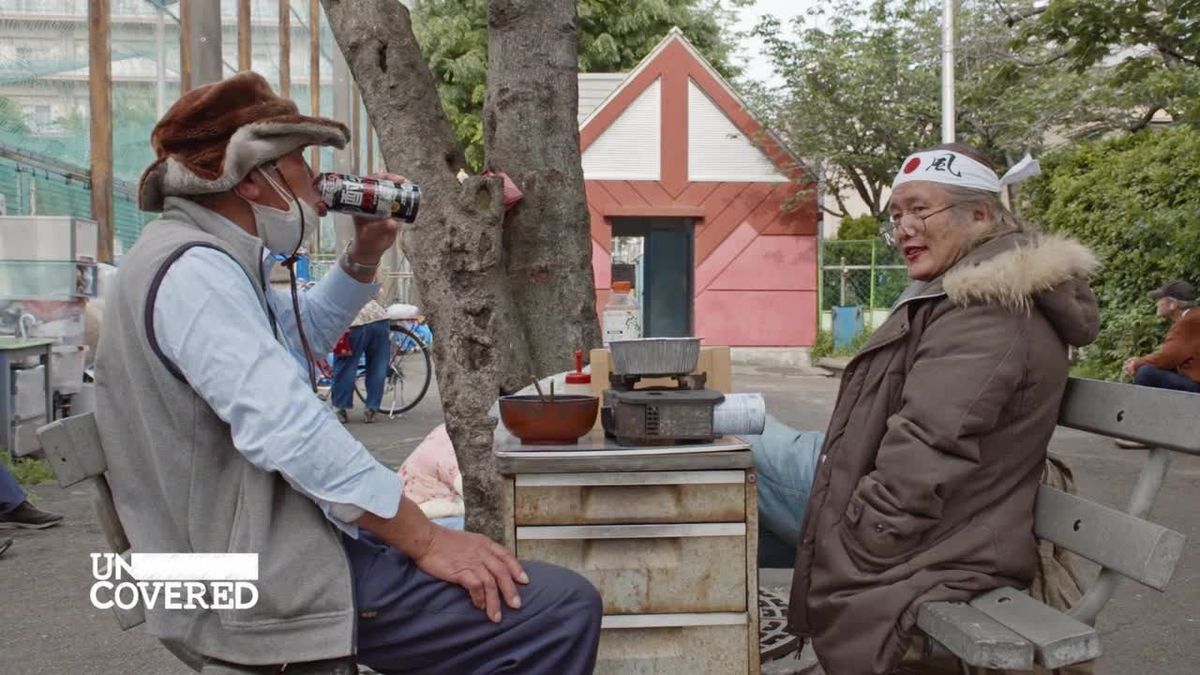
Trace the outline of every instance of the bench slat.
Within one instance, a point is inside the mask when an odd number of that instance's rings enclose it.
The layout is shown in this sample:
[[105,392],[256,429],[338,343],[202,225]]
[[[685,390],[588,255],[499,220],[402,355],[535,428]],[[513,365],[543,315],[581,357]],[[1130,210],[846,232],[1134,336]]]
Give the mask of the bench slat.
[[1063,398],[1059,421],[1059,425],[1105,435],[1135,440],[1154,446],[1164,447],[1192,454],[1200,454],[1200,394],[1075,378],[1070,378]]
[[[145,610],[140,602],[129,609],[123,609],[114,603],[111,609],[122,631],[127,631],[145,622]],[[121,557],[127,564],[131,558],[131,550],[123,550]]]
[[963,603],[949,602],[923,603],[918,613],[918,627],[930,637],[966,663],[972,666],[992,669],[1026,671],[1033,669],[1034,648],[1031,643],[977,609]]
[[1036,534],[1090,560],[1157,590],[1165,589],[1183,552],[1185,537],[1180,533],[1131,515],[1043,485],[1039,491],[1035,514],[1035,530]]
[[1034,599],[1025,593],[1011,588],[1001,588],[974,598],[969,604],[1018,634],[1033,644],[1036,661],[1045,668],[1051,669],[1092,660],[1101,655],[1099,636],[1095,629],[1072,618]]
[[102,475],[107,467],[102,450],[98,430],[92,412],[63,419],[44,426],[36,432],[60,486],[65,488],[77,484],[86,479]]
[[101,476],[92,480],[96,491],[93,503],[95,513],[109,545],[113,551],[126,551],[132,548],[118,516],[112,494],[106,479]]

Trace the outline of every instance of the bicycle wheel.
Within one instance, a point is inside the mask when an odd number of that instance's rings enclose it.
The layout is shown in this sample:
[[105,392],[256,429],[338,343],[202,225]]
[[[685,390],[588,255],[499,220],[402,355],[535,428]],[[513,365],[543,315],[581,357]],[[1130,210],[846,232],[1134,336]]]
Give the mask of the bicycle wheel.
[[391,356],[381,409],[391,415],[407,412],[419,404],[427,392],[432,380],[433,365],[429,349],[422,339],[406,327],[398,324],[391,326],[392,336]]

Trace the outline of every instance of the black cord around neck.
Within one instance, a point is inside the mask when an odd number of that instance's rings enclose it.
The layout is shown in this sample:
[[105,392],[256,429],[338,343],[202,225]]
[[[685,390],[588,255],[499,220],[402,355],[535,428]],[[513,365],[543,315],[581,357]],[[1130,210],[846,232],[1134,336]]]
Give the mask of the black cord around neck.
[[288,269],[289,277],[290,291],[295,319],[303,353],[305,357],[310,388],[315,394],[318,390],[313,353],[304,328],[304,322],[299,303],[295,264],[298,259],[298,252],[303,243],[303,239],[306,229],[304,210],[286,178],[280,170],[276,167],[282,182],[300,213],[301,223],[301,235],[300,240],[290,256],[283,261],[282,265]]

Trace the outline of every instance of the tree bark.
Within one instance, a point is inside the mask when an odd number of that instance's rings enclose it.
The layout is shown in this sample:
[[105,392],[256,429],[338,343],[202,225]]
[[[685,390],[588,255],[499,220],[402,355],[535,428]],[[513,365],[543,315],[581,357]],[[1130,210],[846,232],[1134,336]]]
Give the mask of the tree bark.
[[535,375],[541,377],[569,369],[575,349],[589,350],[602,341],[596,313],[589,214],[584,186],[578,126],[578,18],[574,0],[488,0],[488,74],[484,117],[486,165],[494,171],[507,173],[524,192],[525,198],[510,212],[504,230],[507,274]]
[[403,241],[426,312],[435,331],[434,354],[446,422],[463,474],[468,528],[498,539],[502,535],[499,516],[499,484],[492,447],[495,420],[486,413],[502,389],[513,390],[522,384],[512,374],[531,371],[504,264],[501,189],[498,179],[470,178],[461,187],[454,175],[466,162],[439,101],[435,83],[414,37],[408,10],[396,0],[322,0],[333,33],[359,86],[369,116],[380,137],[381,152],[388,168],[421,185],[423,200],[418,220],[404,229]]

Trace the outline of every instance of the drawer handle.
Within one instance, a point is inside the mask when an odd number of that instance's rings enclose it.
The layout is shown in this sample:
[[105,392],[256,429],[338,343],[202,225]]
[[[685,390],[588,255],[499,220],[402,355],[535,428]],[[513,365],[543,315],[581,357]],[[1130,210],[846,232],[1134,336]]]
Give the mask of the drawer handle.
[[670,471],[591,473],[524,474],[515,476],[515,487],[525,487],[617,486],[666,485],[691,485],[742,484],[746,482],[746,472],[741,470],[716,470],[714,471]]
[[746,523],[701,523],[696,524],[612,525],[544,526],[521,526],[516,528],[516,540],[606,539],[704,537],[742,536],[746,534]]
[[733,613],[727,612],[719,613],[701,613],[610,615],[602,617],[602,629],[624,629],[732,625],[743,625],[749,622],[747,614],[742,612]]

